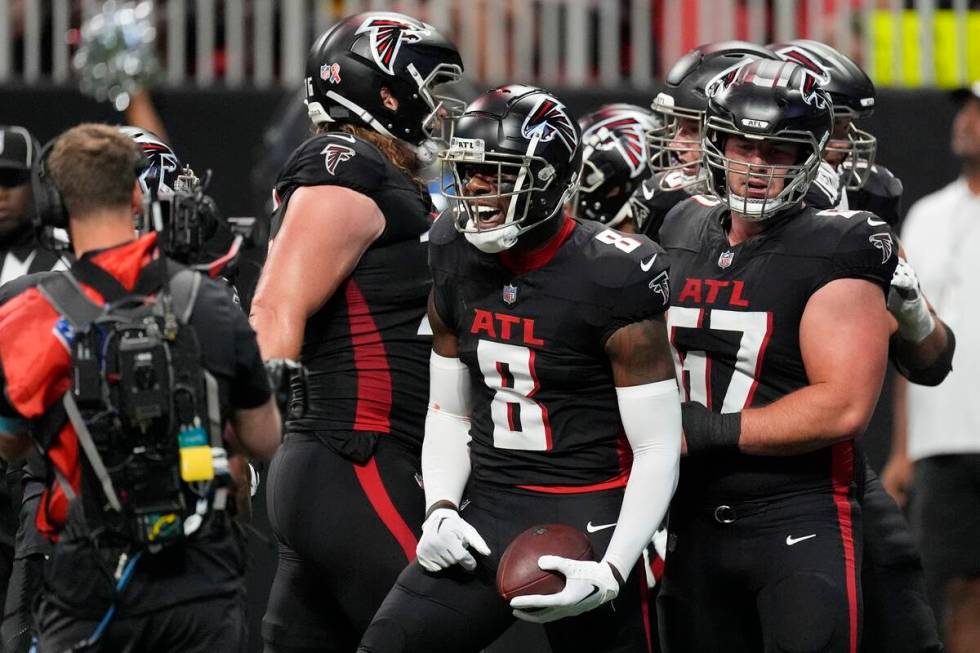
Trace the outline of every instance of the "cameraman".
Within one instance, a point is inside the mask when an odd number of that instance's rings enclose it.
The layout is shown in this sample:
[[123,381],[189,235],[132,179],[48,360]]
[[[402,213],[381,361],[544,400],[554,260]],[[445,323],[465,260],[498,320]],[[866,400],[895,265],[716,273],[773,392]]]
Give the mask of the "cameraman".
[[[84,512],[99,489],[90,459],[78,449],[85,445],[70,422],[51,429],[52,410],[71,384],[73,330],[49,301],[43,287],[29,287],[0,309],[0,455],[11,460],[31,449],[31,436],[54,431],[45,453],[59,480],[50,482],[38,514],[38,528],[58,541],[46,569],[44,597],[36,613],[40,652],[82,648],[111,651],[239,651],[244,643],[244,552],[240,535],[224,510],[211,508],[193,534],[156,552],[143,545],[124,541],[110,528],[88,529]],[[169,260],[163,266],[154,232],[134,240],[132,216],[141,199],[136,177],[143,156],[132,140],[110,126],[87,124],[70,129],[58,138],[45,162],[46,178],[60,192],[77,261],[69,271],[90,301],[103,305],[112,291],[156,294],[176,264]],[[280,442],[280,423],[253,333],[242,313],[217,283],[202,278],[187,324],[199,343],[202,367],[217,380],[223,421],[232,425],[236,442],[250,455],[268,460]]]

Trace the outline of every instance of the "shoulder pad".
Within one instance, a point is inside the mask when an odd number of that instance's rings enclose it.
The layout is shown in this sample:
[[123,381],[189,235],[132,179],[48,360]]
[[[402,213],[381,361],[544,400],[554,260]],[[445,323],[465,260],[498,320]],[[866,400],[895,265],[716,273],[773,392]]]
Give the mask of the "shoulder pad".
[[429,232],[429,238],[430,246],[440,246],[448,244],[459,238],[460,234],[457,230],[454,224],[455,214],[452,208],[442,210],[435,219]]
[[369,195],[378,189],[387,177],[390,164],[376,147],[367,141],[345,132],[332,132],[311,137],[295,150],[284,167],[276,183],[276,190],[280,197],[285,197],[288,192],[297,186],[338,185]]
[[610,315],[602,336],[603,342],[622,326],[653,317],[664,312],[669,306],[670,292],[668,271],[669,263],[666,251],[647,237],[639,234],[626,234],[598,225],[590,236],[590,241],[586,249],[592,259],[592,264],[587,268],[596,292],[601,293],[603,302],[610,306]]
[[900,179],[893,174],[890,170],[883,166],[875,164],[871,169],[871,174],[862,190],[876,196],[892,198],[898,198],[903,194],[904,188]]
[[897,263],[897,241],[888,223],[872,213],[864,211],[849,211],[826,210],[813,212],[812,216],[816,221],[811,228],[812,237],[807,238],[812,245],[825,250],[822,255],[830,258],[832,269],[824,283],[837,278],[863,278],[873,281],[887,290]]

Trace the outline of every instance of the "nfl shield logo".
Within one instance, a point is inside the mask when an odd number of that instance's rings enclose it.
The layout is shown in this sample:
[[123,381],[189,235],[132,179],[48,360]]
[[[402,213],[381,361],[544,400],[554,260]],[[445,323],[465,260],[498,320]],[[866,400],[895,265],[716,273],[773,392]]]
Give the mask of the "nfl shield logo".
[[516,301],[517,297],[518,288],[512,284],[509,284],[503,287],[502,295],[503,301],[509,305],[514,303]]
[[330,78],[331,68],[331,64],[323,64],[320,68],[320,76],[321,80],[326,81]]
[[733,260],[734,256],[734,252],[730,250],[722,253],[719,258],[718,263],[719,267],[726,268],[730,266]]

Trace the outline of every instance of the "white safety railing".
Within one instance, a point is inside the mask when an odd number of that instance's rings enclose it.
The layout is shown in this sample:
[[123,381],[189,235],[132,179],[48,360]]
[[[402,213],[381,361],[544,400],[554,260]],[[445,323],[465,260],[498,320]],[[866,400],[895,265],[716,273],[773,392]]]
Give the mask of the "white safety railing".
[[[806,0],[156,0],[157,47],[164,72],[162,83],[170,85],[225,86],[293,84],[303,79],[306,51],[316,35],[344,15],[367,10],[394,10],[417,16],[445,31],[461,48],[468,75],[483,82],[525,81],[549,85],[614,88],[627,84],[645,88],[689,47],[714,40],[741,38],[761,43],[803,37],[823,40],[848,53],[865,66],[878,84],[904,86],[954,86],[980,78],[980,11],[970,10],[970,0]],[[10,81],[67,83],[72,77],[71,60],[82,22],[102,9],[104,0],[0,0],[0,83]]]

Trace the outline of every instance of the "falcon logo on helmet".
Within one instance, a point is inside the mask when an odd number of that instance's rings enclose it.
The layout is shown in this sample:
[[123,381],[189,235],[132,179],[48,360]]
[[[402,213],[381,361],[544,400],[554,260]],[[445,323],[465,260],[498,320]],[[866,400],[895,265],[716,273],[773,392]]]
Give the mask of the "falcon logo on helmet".
[[325,155],[325,167],[330,174],[335,174],[337,166],[341,163],[355,157],[355,151],[351,148],[341,145],[331,143],[325,147],[321,154]]
[[414,43],[431,32],[425,23],[413,24],[393,15],[384,15],[367,20],[357,30],[358,34],[370,32],[370,49],[375,62],[381,70],[390,75],[394,75],[394,65],[403,42]]
[[886,263],[891,257],[893,253],[893,243],[890,234],[886,233],[877,233],[869,236],[869,242],[882,252],[882,264]]
[[803,49],[795,46],[790,47],[777,50],[777,53],[786,59],[802,65],[817,77],[817,82],[821,85],[826,85],[831,79],[831,75],[829,70]]
[[620,153],[630,170],[632,178],[644,171],[646,158],[644,145],[645,135],[643,126],[635,117],[629,116],[611,117],[596,124],[583,135],[583,142],[588,142],[588,136],[594,133],[599,140],[598,146],[602,149],[616,149]]
[[575,128],[564,106],[549,96],[543,96],[525,120],[522,126],[522,135],[529,139],[536,137],[541,141],[550,141],[557,136],[569,152],[569,161],[573,157],[578,147]]

